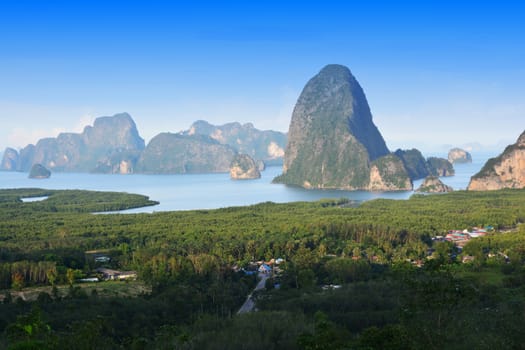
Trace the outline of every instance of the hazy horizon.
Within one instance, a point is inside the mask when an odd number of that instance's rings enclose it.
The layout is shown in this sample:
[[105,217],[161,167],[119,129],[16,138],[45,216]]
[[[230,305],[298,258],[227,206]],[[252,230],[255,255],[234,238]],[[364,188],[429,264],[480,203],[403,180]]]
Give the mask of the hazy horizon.
[[262,3],[229,1],[218,3],[198,1],[183,5],[153,1],[145,3],[113,2],[60,2],[19,1],[0,5],[0,77],[0,109],[3,125],[0,135],[0,152],[7,147],[19,148],[45,137],[56,137],[59,132],[80,132],[96,118],[127,111],[136,122],[140,135],[147,141],[160,132],[179,132],[200,118],[218,126],[229,122],[252,123],[258,128],[287,132],[293,108],[304,85],[327,64],[336,63],[348,66],[364,89],[376,124],[391,150],[416,147],[425,152],[439,152],[447,147],[477,144],[486,149],[497,149],[514,142],[525,128],[525,79],[523,33],[525,29],[521,16],[524,5],[508,1],[477,3],[473,6],[452,1],[353,2],[325,1],[321,3],[266,1]]
[[[426,156],[434,154],[445,154],[452,148],[459,147],[471,152],[478,152],[501,153],[504,148],[515,141],[511,141],[499,140],[499,142],[491,144],[484,144],[477,142],[469,142],[450,144],[429,144],[421,143],[416,146],[402,143],[396,145],[385,140],[390,151],[394,151],[400,148],[403,149],[407,149],[416,148],[423,152]],[[84,121],[88,123],[84,125],[78,125],[74,130],[64,130],[57,128],[56,129],[54,134],[46,135],[40,137],[32,141],[19,146],[8,145],[0,150],[0,154],[1,156],[7,147],[12,148],[18,151],[30,144],[36,145],[39,140],[43,138],[52,138],[56,137],[61,133],[82,133],[86,126],[92,126],[96,116],[92,121]],[[187,128],[175,131],[173,130],[159,130],[153,137],[163,132],[168,132],[175,133],[189,130],[190,126],[189,124]],[[140,127],[137,126],[140,138],[141,136],[147,145],[151,138],[147,139],[141,133]],[[272,130],[287,133],[288,130],[284,131],[272,129],[261,129],[256,125],[252,126],[261,130]],[[213,125],[220,126],[237,121],[231,121]],[[248,123],[254,124],[251,122],[244,123],[239,123],[242,125]],[[109,117],[107,116],[98,116],[101,117]],[[118,112],[121,113],[128,113],[126,112]]]

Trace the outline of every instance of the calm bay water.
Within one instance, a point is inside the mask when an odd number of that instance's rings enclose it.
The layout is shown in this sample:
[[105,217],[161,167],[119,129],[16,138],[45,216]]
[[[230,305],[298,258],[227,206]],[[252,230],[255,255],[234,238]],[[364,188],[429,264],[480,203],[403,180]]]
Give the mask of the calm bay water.
[[[229,174],[162,175],[112,175],[69,173],[53,173],[50,179],[29,179],[27,173],[9,172],[0,172],[0,188],[16,188],[79,189],[136,193],[148,196],[153,200],[160,201],[159,205],[152,207],[134,209],[126,212],[145,212],[219,208],[224,207],[249,205],[269,201],[279,203],[301,201],[312,201],[328,198],[347,198],[352,200],[363,201],[379,198],[406,199],[412,195],[414,191],[388,192],[346,191],[328,190],[309,190],[278,184],[271,184],[272,179],[283,171],[281,167],[268,167],[262,174],[262,178],[255,180],[234,181],[229,179]],[[466,188],[471,176],[478,171],[492,154],[473,155],[473,164],[455,164],[456,176],[441,179],[456,190]],[[418,188],[423,180],[414,181],[414,188]]]

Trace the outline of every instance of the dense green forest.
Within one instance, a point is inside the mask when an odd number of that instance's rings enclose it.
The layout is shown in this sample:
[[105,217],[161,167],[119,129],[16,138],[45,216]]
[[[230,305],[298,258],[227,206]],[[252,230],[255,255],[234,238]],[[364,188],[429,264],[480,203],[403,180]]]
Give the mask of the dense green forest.
[[[0,348],[19,349],[115,349],[361,349],[524,348],[525,337],[520,327],[525,320],[525,224],[525,191],[457,192],[441,195],[414,195],[408,200],[372,200],[357,206],[345,200],[327,200],[311,203],[264,203],[245,207],[146,214],[93,214],[155,204],[144,196],[119,193],[20,189],[0,191]],[[255,293],[257,312],[237,314],[239,308],[256,284],[256,276],[243,271],[253,269],[253,261],[270,261],[278,258],[285,260],[266,282],[266,288]],[[461,249],[450,243],[431,239],[454,229],[469,229],[476,227],[493,227],[488,236],[472,239]],[[80,283],[80,279],[100,277],[100,267],[122,271],[136,271],[138,280]],[[136,293],[109,294],[103,290],[137,289]],[[22,202],[23,197],[48,196],[39,202]],[[107,261],[96,261],[97,256],[108,257]]]

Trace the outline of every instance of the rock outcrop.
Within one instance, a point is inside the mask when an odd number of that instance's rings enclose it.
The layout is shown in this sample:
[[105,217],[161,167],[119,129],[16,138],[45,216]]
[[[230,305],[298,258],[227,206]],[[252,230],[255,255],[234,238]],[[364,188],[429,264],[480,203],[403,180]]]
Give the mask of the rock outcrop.
[[0,165],[0,170],[13,171],[18,169],[19,158],[19,154],[18,153],[15,149],[11,148],[6,148],[3,154],[2,161]]
[[470,153],[462,149],[458,148],[453,148],[449,151],[448,156],[448,161],[453,164],[458,163],[472,163],[472,157]]
[[523,132],[518,139],[516,143],[507,147],[498,157],[489,159],[480,171],[472,177],[467,189],[476,191],[489,190],[496,190],[506,188],[514,188],[518,189],[525,188],[525,132]]
[[148,144],[137,163],[135,171],[139,173],[160,174],[208,173],[228,172],[236,151],[228,145],[224,145],[207,136],[201,135],[187,135],[167,133],[161,133],[153,138]]
[[453,188],[443,183],[438,177],[434,176],[427,176],[416,192],[429,193],[444,193],[453,191]]
[[230,175],[231,179],[236,180],[257,179],[261,177],[258,164],[253,158],[246,154],[239,154],[235,156],[230,165]]
[[423,156],[420,151],[414,148],[409,150],[403,150],[399,149],[394,152],[395,155],[399,157],[402,161],[406,169],[409,176],[412,180],[415,180],[424,178],[430,174],[429,165],[427,161]]
[[454,176],[455,172],[453,166],[447,159],[436,157],[429,157],[427,160],[427,165],[429,172],[429,174],[434,176],[443,177]]
[[401,159],[412,181],[413,180],[421,179],[430,175],[435,176],[453,176],[455,173],[453,166],[447,159],[435,157],[424,158],[420,151],[416,149],[404,150],[398,149],[393,153]]
[[[300,96],[293,111],[284,159],[283,174],[277,177],[274,182],[296,185],[308,188],[326,188],[354,190],[373,188],[381,191],[381,182],[377,181],[370,185],[371,171],[371,162],[389,153],[383,138],[374,124],[368,103],[361,87],[348,68],[340,65],[328,65],[307,83]],[[388,173],[388,170],[378,168],[378,174]],[[386,185],[384,190],[395,190],[394,186]]]
[[192,124],[189,130],[184,132],[185,135],[204,135],[208,136],[222,144],[228,145],[235,149],[239,154],[246,154],[256,160],[261,160],[270,165],[282,165],[283,157],[287,139],[286,134],[280,132],[268,130],[258,130],[251,123],[241,124],[237,122],[216,126],[201,120]]
[[413,190],[413,184],[401,160],[395,154],[390,154],[379,158],[372,162],[370,170],[370,178],[367,190],[372,191],[390,191]]
[[88,172],[93,171],[123,173],[121,166],[122,162],[128,165],[126,172],[130,169],[144,148],[144,141],[139,135],[133,119],[126,112],[109,117],[101,117],[96,119],[93,126],[86,126],[82,134],[72,133],[61,133],[55,138],[45,138],[38,141],[36,145],[29,145],[20,151],[17,168],[11,170],[29,171],[34,164],[40,164],[54,171],[73,172]]
[[31,169],[29,173],[29,178],[34,179],[45,179],[50,177],[51,176],[51,172],[41,164],[34,164]]

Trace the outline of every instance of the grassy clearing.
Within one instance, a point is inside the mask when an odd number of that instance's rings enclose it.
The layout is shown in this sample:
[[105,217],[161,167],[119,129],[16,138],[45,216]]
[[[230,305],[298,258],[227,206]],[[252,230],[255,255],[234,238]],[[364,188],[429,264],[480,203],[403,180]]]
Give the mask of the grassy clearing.
[[503,280],[505,276],[501,271],[501,267],[484,267],[478,271],[472,270],[468,271],[468,270],[461,271],[459,277],[466,279],[475,281],[479,284],[490,285],[500,287],[503,285]]

